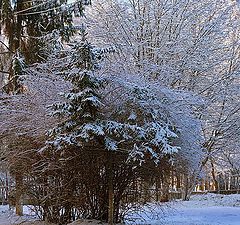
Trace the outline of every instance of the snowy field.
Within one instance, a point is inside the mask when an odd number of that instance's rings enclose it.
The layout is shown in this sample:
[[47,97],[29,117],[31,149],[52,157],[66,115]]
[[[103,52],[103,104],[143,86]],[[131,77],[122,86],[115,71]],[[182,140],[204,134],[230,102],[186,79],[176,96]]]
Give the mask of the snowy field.
[[25,206],[23,212],[24,212],[24,216],[20,217],[16,216],[14,211],[13,209],[9,209],[9,206],[7,205],[0,205],[0,225],[11,225],[20,224],[24,224],[24,222],[28,221],[30,222],[36,219],[32,211],[29,207]]
[[[131,215],[132,220],[131,224],[154,225],[240,225],[240,195],[229,195],[225,196],[223,195],[208,194],[204,195],[193,196],[190,201],[182,202],[184,201],[177,201],[165,204],[157,205],[151,204],[150,207],[145,207],[143,211],[138,213]],[[8,206],[0,206],[0,225],[24,224],[23,221],[33,220],[33,217],[26,214],[31,214],[31,210],[26,207],[24,208],[25,216],[21,218],[13,216],[13,212],[9,211]],[[28,225],[34,224],[33,222],[29,222]]]
[[154,206],[147,207],[138,215],[132,216],[136,224],[161,225],[240,225],[240,195],[227,195],[206,194],[202,195],[192,196],[190,201],[177,201],[166,204]]

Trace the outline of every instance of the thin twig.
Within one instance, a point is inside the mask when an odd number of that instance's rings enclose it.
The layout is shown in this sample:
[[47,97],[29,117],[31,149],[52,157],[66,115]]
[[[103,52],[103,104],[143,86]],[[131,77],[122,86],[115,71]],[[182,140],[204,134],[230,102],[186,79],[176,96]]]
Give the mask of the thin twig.
[[4,42],[0,40],[0,44],[1,43],[10,51],[8,52],[14,53]]

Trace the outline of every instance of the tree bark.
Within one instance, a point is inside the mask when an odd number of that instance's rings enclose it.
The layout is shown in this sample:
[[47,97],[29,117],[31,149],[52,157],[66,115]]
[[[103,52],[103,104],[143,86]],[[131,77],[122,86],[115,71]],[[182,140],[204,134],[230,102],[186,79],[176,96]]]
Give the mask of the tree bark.
[[110,152],[109,157],[109,166],[108,171],[109,169],[108,174],[109,174],[108,177],[108,191],[109,197],[108,195],[109,200],[108,217],[108,223],[109,225],[113,225],[114,223],[114,196],[113,179],[113,168],[112,155]]
[[17,173],[15,177],[16,185],[16,203],[15,201],[16,213],[17,215],[22,216],[23,214],[22,196],[23,182],[23,178],[21,174],[19,173]]
[[217,192],[219,190],[219,186],[218,182],[216,178],[215,170],[213,162],[211,160],[211,172],[214,185],[214,188]]

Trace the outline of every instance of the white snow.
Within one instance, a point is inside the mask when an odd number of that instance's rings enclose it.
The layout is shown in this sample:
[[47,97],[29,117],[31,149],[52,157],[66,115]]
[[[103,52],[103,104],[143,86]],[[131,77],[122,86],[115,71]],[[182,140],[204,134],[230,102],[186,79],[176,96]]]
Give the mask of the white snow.
[[240,225],[240,195],[226,195],[206,194],[204,195],[200,195],[194,196],[188,201],[178,201],[165,204],[156,204],[158,205],[151,204],[144,208],[142,212],[136,213],[129,217],[133,219],[130,223],[140,224],[149,225],[215,225]]
[[[240,225],[240,194],[230,195],[203,194],[194,196],[188,201],[180,201],[180,200],[169,203],[165,203],[155,204],[152,203],[142,209],[143,211],[135,212],[128,217],[132,221],[128,224],[157,225]],[[34,220],[33,214],[30,208],[26,206],[24,208],[24,216],[20,217],[14,216],[13,211],[9,211],[9,206],[0,206],[0,225],[7,225],[22,224],[23,221],[29,221]]]
[[23,209],[24,216],[20,217],[15,215],[15,211],[12,209],[10,209],[8,205],[0,205],[0,225],[10,225],[21,224],[26,221],[32,221],[36,219],[36,215],[35,217],[34,214],[30,206],[24,206]]

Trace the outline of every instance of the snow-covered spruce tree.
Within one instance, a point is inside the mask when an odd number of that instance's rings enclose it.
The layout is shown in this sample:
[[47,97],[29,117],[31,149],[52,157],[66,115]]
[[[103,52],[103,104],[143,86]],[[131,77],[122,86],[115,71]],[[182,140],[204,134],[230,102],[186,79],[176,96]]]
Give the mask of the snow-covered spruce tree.
[[[82,142],[87,142],[87,132],[90,130],[98,136],[103,134],[98,126],[93,123],[100,116],[98,116],[101,104],[102,104],[98,93],[103,84],[103,80],[96,78],[93,74],[95,69],[93,48],[87,40],[85,31],[83,30],[81,35],[82,39],[80,43],[76,43],[72,48],[73,52],[67,70],[61,73],[65,80],[70,82],[72,84],[72,88],[69,93],[62,93],[62,96],[67,100],[66,102],[53,105],[54,111],[52,115],[65,116],[66,120],[50,131],[50,136],[56,137],[52,143],[57,148],[63,148],[67,145],[71,145],[82,146]],[[85,135],[82,133],[85,132]]]
[[[52,105],[53,115],[61,117],[61,123],[49,132],[50,139],[43,150],[43,154],[47,156],[49,161],[61,158],[64,160],[70,156],[75,161],[74,153],[82,157],[77,157],[79,165],[84,163],[84,158],[87,163],[86,151],[91,151],[93,147],[90,141],[94,139],[96,147],[102,144],[104,133],[100,125],[96,124],[96,120],[101,118],[100,112],[100,108],[102,104],[99,95],[99,90],[102,86],[104,81],[94,76],[94,70],[96,69],[94,49],[86,38],[86,32],[82,26],[81,35],[81,42],[72,44],[70,52],[71,56],[66,56],[66,63],[64,58],[62,62],[65,68],[61,68],[63,71],[59,73],[67,82],[71,83],[72,88],[66,93],[61,94],[65,102]],[[71,183],[71,179],[76,179],[76,182],[87,183],[78,179],[79,175],[74,178],[73,173],[82,173],[78,166],[70,171],[65,165],[65,163],[61,163],[60,167],[62,174],[67,175],[63,178],[59,177],[59,174],[51,174],[54,180],[60,179],[66,185],[61,192],[54,192],[57,188],[48,173],[49,185],[51,194],[45,201],[39,203],[43,208],[42,218],[51,222],[66,223],[74,220],[76,214],[72,218],[74,207],[84,207],[83,202],[81,206],[73,205],[73,200],[66,199],[77,197],[75,192],[83,193],[83,190],[78,190],[75,183]],[[61,200],[58,204],[52,196],[56,194]],[[60,209],[52,213],[54,207]],[[60,208],[64,208],[64,213],[61,212]],[[38,174],[37,177],[46,175]],[[67,192],[67,196],[62,195]],[[70,164],[72,161],[67,160]],[[88,169],[92,169],[89,165]],[[79,197],[81,198],[85,195]]]
[[[86,39],[86,32],[83,29],[81,43],[76,43],[70,51],[72,56],[67,56],[63,61],[64,67],[60,73],[66,81],[71,83],[71,91],[61,94],[64,101],[53,105],[53,115],[59,116],[61,122],[49,132],[49,139],[45,147],[41,150],[42,158],[39,162],[34,176],[40,178],[40,182],[34,185],[44,186],[49,194],[39,204],[43,210],[43,218],[52,222],[65,223],[78,218],[91,218],[119,222],[122,218],[123,198],[127,195],[130,185],[141,176],[143,171],[151,166],[158,165],[165,156],[169,158],[179,150],[173,144],[173,140],[178,137],[174,132],[173,126],[162,108],[162,102],[153,95],[151,91],[128,82],[124,82],[117,79],[100,79],[97,75],[97,63],[101,50],[91,46]],[[109,198],[112,199],[110,206],[114,207],[113,211],[109,210]],[[56,182],[62,185],[56,187]],[[40,195],[44,195],[43,191]]]

